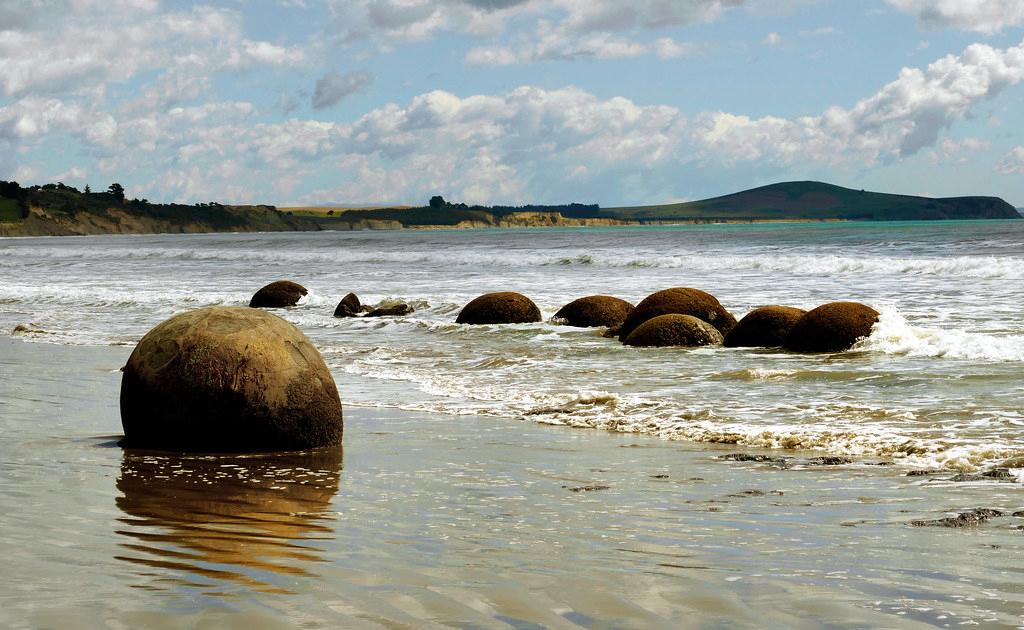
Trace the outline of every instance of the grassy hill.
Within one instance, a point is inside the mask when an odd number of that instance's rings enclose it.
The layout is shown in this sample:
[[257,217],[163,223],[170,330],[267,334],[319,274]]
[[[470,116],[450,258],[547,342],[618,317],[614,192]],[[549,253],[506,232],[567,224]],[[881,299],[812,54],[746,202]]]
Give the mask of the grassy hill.
[[1021,217],[1011,205],[999,198],[980,196],[933,198],[872,192],[845,188],[822,182],[800,181],[773,184],[724,196],[697,201],[666,205],[607,208],[600,211],[601,216],[637,220],[743,221],[748,220],[921,220],[952,219],[1004,219]]

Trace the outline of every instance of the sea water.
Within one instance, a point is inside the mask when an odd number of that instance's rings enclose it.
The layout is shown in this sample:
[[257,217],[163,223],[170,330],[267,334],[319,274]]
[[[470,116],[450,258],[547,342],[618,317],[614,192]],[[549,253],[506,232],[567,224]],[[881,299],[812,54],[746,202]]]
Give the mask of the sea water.
[[[11,239],[0,243],[0,328],[34,341],[78,345],[132,345],[152,326],[177,312],[213,304],[245,305],[255,290],[274,279],[295,279],[311,292],[297,307],[275,312],[300,326],[320,349],[336,375],[345,403],[449,414],[487,414],[544,423],[651,434],[670,439],[788,448],[815,448],[831,454],[891,457],[901,465],[967,471],[1012,463],[1024,455],[1024,317],[1020,316],[1024,282],[1024,221],[672,226],[607,229],[286,233]],[[651,292],[668,287],[695,287],[712,293],[738,318],[759,305],[780,304],[809,309],[829,301],[856,300],[876,307],[883,315],[870,336],[845,354],[801,355],[774,349],[635,349],[602,337],[599,331],[551,324],[550,317],[569,300],[592,294],[614,295],[636,303]],[[461,306],[481,293],[506,290],[524,292],[540,306],[545,322],[510,326],[465,326],[454,323]],[[334,319],[333,307],[350,290],[371,304],[405,301],[416,309],[406,318]]]
[[[1024,264],[1024,222],[972,222],[674,226],[592,229],[122,236],[0,240],[0,328],[13,337],[0,342],[0,554],[0,625],[17,627],[471,627],[890,626],[1021,625],[1024,621],[1022,516],[1024,332],[1019,305]],[[325,354],[347,409],[345,450],[275,456],[194,457],[119,449],[118,369],[142,334],[176,312],[213,304],[244,305],[259,286],[276,279],[295,279],[311,291],[296,307],[273,311],[298,325]],[[697,287],[716,295],[737,318],[761,304],[812,307],[835,300],[862,300],[883,312],[872,334],[849,352],[806,356],[775,349],[629,349],[591,329],[572,329],[548,321],[561,305],[584,295],[609,294],[637,302],[652,291],[675,286]],[[464,326],[453,323],[462,305],[483,292],[517,290],[536,300],[546,321],[512,326]],[[409,317],[336,320],[333,306],[350,290],[372,305],[403,301],[417,309]],[[911,526],[977,508],[996,509],[1001,515],[977,526],[957,529]]]

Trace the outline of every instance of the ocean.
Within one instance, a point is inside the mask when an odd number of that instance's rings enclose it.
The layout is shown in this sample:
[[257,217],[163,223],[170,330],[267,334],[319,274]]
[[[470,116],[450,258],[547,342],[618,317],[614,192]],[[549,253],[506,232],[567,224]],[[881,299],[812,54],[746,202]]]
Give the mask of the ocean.
[[[1024,322],[1020,307],[1024,262],[1024,221],[748,224],[559,229],[114,236],[0,239],[0,329],[10,336],[0,347],[1,513],[9,565],[0,581],[0,624],[21,627],[155,624],[334,627],[638,627],[800,625],[926,627],[972,623],[1002,626],[1024,625],[1024,599],[1018,586],[1024,571],[1024,485]],[[295,280],[310,290],[297,307],[273,311],[301,328],[321,351],[339,386],[347,417],[345,454],[221,459],[121,452],[116,400],[120,366],[143,333],[177,312],[208,305],[245,305],[259,287],[277,279]],[[574,298],[603,293],[632,301],[668,287],[696,287],[715,295],[737,318],[767,303],[809,308],[831,301],[863,301],[883,314],[871,334],[846,353],[797,355],[780,349],[630,348],[593,330],[555,325],[551,315]],[[539,304],[543,323],[468,327],[454,322],[465,302],[490,291],[520,291]],[[407,317],[334,319],[334,306],[349,291],[368,304],[409,303],[416,311]],[[1000,514],[967,530],[908,525],[981,507]]]

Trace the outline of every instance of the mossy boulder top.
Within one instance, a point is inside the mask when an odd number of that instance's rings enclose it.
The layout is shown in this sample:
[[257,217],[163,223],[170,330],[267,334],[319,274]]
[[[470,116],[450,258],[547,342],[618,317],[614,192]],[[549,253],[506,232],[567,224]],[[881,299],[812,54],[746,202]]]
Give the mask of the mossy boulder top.
[[334,379],[316,348],[298,328],[275,315],[245,307],[210,307],[180,314],[158,325],[142,338],[123,369],[120,403],[126,446],[179,451],[225,452],[298,450],[340,444],[343,432],[342,406]]
[[624,341],[625,345],[646,347],[685,346],[701,346],[722,344],[723,338],[721,334],[713,325],[690,315],[668,314],[652,318],[644,322],[634,329]]
[[806,313],[793,327],[785,339],[784,348],[800,352],[836,352],[850,349],[857,341],[870,335],[873,325],[878,321],[879,313],[869,306],[855,302],[833,302],[818,307]]
[[307,289],[298,283],[286,280],[281,280],[270,283],[258,290],[251,299],[249,306],[256,308],[281,308],[295,305],[299,300],[308,293]]
[[620,298],[604,295],[593,295],[577,299],[565,305],[555,314],[554,318],[570,326],[581,327],[593,327],[602,326],[613,327],[621,325],[634,309],[632,304]]
[[795,324],[807,311],[789,306],[770,305],[757,308],[750,312],[740,320],[734,328],[725,336],[724,345],[728,347],[778,347],[783,345],[785,339]]
[[619,333],[620,340],[625,340],[641,323],[658,316],[668,314],[690,315],[709,323],[725,336],[736,323],[735,319],[714,296],[698,289],[680,287],[661,290],[650,295],[640,302],[623,323]]
[[541,312],[534,302],[525,296],[515,292],[496,292],[482,295],[469,302],[462,310],[458,316],[456,322],[462,324],[498,324],[529,323],[541,321]]

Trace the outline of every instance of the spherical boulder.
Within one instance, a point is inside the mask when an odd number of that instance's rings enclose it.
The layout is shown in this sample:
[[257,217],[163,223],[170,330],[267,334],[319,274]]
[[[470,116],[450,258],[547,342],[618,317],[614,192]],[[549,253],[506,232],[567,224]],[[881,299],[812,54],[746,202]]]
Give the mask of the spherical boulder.
[[593,295],[577,299],[565,305],[555,314],[554,318],[569,326],[580,327],[595,327],[600,326],[613,327],[621,325],[634,309],[632,304],[619,298],[605,295]]
[[671,288],[653,293],[640,302],[623,323],[619,335],[620,340],[624,340],[642,323],[654,317],[667,314],[677,314],[690,315],[711,324],[724,335],[728,333],[736,323],[735,319],[720,303],[715,297],[701,290],[690,288]]
[[297,327],[275,315],[245,307],[210,307],[179,314],[156,326],[141,339],[124,366],[119,400],[126,447],[184,451],[225,452],[297,450],[340,444],[343,432],[342,407],[335,382],[317,349]]
[[469,302],[462,310],[458,316],[456,322],[462,324],[495,324],[528,323],[541,321],[541,312],[534,302],[525,296],[515,292],[496,292],[482,295]]
[[357,295],[353,293],[347,293],[342,299],[337,306],[334,312],[334,317],[355,317],[361,311],[362,307],[361,303]]
[[878,321],[879,313],[874,309],[861,303],[851,302],[833,302],[818,307],[805,314],[793,327],[787,336],[783,344],[786,349],[802,352],[835,352],[849,349],[860,339],[868,336],[874,324]]
[[676,346],[700,346],[721,344],[723,340],[722,334],[712,325],[698,318],[689,315],[677,314],[666,314],[654,317],[642,323],[627,336],[623,343],[630,346],[651,347]]
[[308,293],[306,288],[292,281],[283,280],[273,282],[263,287],[256,292],[251,299],[249,306],[256,308],[280,308],[294,305],[304,296]]
[[802,309],[791,307],[775,305],[756,308],[741,319],[733,329],[725,336],[724,345],[728,347],[775,347],[782,346],[786,337],[795,324],[807,312]]

